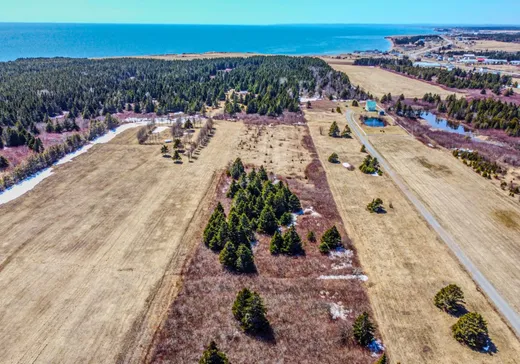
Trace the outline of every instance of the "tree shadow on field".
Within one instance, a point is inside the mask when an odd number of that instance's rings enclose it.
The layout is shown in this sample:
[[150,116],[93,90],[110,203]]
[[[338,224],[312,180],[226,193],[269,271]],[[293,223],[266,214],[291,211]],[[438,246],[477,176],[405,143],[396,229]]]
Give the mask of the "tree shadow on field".
[[273,329],[270,324],[268,327],[261,332],[257,333],[247,333],[247,335],[259,341],[265,342],[266,343],[270,345],[276,345],[276,339],[275,334]]
[[447,313],[454,317],[459,318],[468,313],[470,313],[469,312],[463,304],[459,304]]

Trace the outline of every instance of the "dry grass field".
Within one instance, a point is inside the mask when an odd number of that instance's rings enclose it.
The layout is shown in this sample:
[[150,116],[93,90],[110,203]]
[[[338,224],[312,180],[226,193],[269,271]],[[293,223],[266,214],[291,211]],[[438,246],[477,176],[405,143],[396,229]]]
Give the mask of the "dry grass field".
[[[517,312],[520,312],[520,239],[520,205],[517,198],[511,198],[495,185],[452,156],[448,151],[428,148],[421,143],[410,138],[396,138],[386,137],[372,137],[373,144],[385,157],[402,178],[421,199],[441,224],[447,229],[469,257]],[[517,222],[512,224],[507,221]]]
[[[439,94],[443,98],[454,93],[437,86],[418,80],[403,76],[375,67],[356,66],[342,63],[338,63],[334,60],[327,60],[331,67],[336,70],[341,71],[347,74],[351,82],[356,85],[360,85],[364,90],[371,93],[377,97],[381,97],[385,94],[390,93],[395,96],[403,94],[408,98],[416,97],[421,98],[427,93]],[[458,93],[459,96],[463,94]]]
[[176,164],[160,155],[158,145],[138,145],[135,137],[136,129],[126,131],[107,144],[97,145],[72,162],[56,167],[54,174],[25,195],[0,207],[0,232],[2,239],[0,246],[0,319],[1,363],[107,363],[119,361],[140,362],[157,328],[179,288],[182,268],[194,245],[193,236],[199,233],[208,211],[206,194],[208,190],[214,191],[217,180],[215,172],[235,157],[237,140],[243,126],[237,123],[218,122],[215,135],[193,163]]
[[[372,363],[375,359],[370,352],[354,345],[342,344],[342,334],[357,315],[364,311],[371,312],[363,283],[357,280],[330,280],[316,279],[321,275],[342,275],[360,271],[356,256],[350,257],[343,268],[340,262],[319,253],[316,243],[305,242],[305,256],[294,258],[271,255],[268,250],[269,238],[261,234],[254,250],[258,275],[236,275],[225,272],[218,262],[218,256],[201,244],[198,249],[187,272],[183,289],[172,306],[169,317],[159,338],[153,362],[170,363],[192,363],[197,361],[207,343],[213,338],[233,363],[264,363],[283,362],[306,363],[332,363],[343,361],[354,363]],[[327,183],[323,168],[312,151],[312,141],[305,126],[278,125],[274,126],[246,126],[240,137],[238,153],[246,164],[265,165],[268,172],[272,172],[289,183],[291,189],[299,196],[304,208],[312,206],[317,214],[306,214],[298,217],[296,228],[304,240],[307,232],[312,229],[318,237],[329,227],[336,224],[344,237],[344,244],[349,244]],[[249,287],[259,292],[265,301],[273,333],[270,339],[252,337],[241,332],[231,313],[231,307],[237,292],[244,287]],[[224,197],[230,182],[224,175],[217,189],[215,199],[222,202],[227,212],[230,206],[230,200]],[[330,308],[333,303],[342,307],[344,318],[333,320],[330,315]]]
[[499,51],[516,52],[520,51],[520,44],[518,43],[504,42],[488,40],[481,40],[473,42],[475,43],[469,45],[462,42],[454,42],[456,47],[464,50],[471,51],[483,51],[490,50],[490,51],[494,50]]
[[[360,152],[360,143],[355,139],[333,139],[320,134],[320,126],[325,132],[338,115],[328,112],[330,105],[324,100],[324,108],[320,110],[319,103],[313,103],[313,109],[305,111],[312,136],[320,158],[325,168],[330,187],[349,236],[357,250],[361,264],[368,277],[368,294],[383,338],[393,363],[517,363],[520,346],[517,338],[506,325],[445,245],[429,227],[412,205],[386,175],[379,177],[363,174],[359,170],[349,171],[340,164],[336,166],[325,161],[332,152],[338,153],[341,161],[359,166],[366,154]],[[459,344],[452,338],[450,328],[457,319],[440,311],[433,304],[433,297],[438,290],[449,283],[457,283],[465,293],[466,308],[470,311],[480,312],[487,319],[492,340],[498,351],[492,355],[475,352]],[[405,171],[406,165],[414,165],[413,158],[423,157],[438,169],[426,170],[418,161],[417,174],[423,176],[431,175],[421,185],[423,189],[431,188],[430,196],[434,196],[437,185],[443,185],[442,180],[449,172],[440,166],[444,161],[438,153],[445,153],[447,159],[452,158],[455,164],[460,163],[445,152],[432,151],[407,136],[381,136],[370,137],[385,154],[390,156],[390,148],[384,148],[385,139],[391,140],[396,158],[389,158],[393,164],[399,163],[403,166],[399,172],[413,174],[411,170]],[[466,204],[468,209],[475,203],[480,207],[480,193],[488,187],[480,185],[480,180],[468,186],[475,199],[461,202],[459,196],[452,197],[461,204]],[[366,204],[375,197],[381,197],[387,209],[387,214],[370,214],[365,208]],[[493,223],[492,217],[484,218],[477,213],[472,215],[487,227],[499,227],[499,223]],[[500,234],[486,247],[495,251],[493,245],[502,245],[503,234],[513,234],[513,230]],[[466,219],[460,228],[473,227],[476,223]],[[494,267],[501,271],[505,280],[512,279],[497,263]],[[448,168],[454,172],[446,178],[454,178],[458,169],[450,163]],[[460,177],[459,193],[464,188],[466,180]],[[452,206],[456,202],[449,201],[441,195],[440,199]],[[413,152],[405,147],[410,143],[415,146]],[[495,229],[485,235],[497,233]],[[479,177],[484,184],[489,182]],[[506,264],[512,260],[507,257]],[[445,216],[454,215],[444,212]],[[401,141],[400,148],[395,147]],[[388,208],[391,201],[393,208]]]

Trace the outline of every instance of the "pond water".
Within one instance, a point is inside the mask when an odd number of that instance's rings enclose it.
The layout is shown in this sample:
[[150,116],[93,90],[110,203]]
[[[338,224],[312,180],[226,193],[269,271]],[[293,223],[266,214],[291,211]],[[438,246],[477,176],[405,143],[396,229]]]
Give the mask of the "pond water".
[[439,118],[434,114],[429,112],[421,112],[421,118],[425,120],[428,124],[434,128],[453,133],[465,135],[470,135],[472,134],[470,130],[466,128],[461,124],[453,123],[445,119]]
[[381,120],[376,118],[369,118],[364,121],[364,124],[370,127],[384,127],[385,125],[384,121]]

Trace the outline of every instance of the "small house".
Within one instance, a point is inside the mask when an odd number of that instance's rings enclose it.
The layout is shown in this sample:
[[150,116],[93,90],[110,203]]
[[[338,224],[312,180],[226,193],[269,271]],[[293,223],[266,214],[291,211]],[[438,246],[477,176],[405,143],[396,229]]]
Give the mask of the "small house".
[[376,111],[377,111],[377,105],[375,101],[371,100],[367,100],[366,103],[365,110],[369,112]]

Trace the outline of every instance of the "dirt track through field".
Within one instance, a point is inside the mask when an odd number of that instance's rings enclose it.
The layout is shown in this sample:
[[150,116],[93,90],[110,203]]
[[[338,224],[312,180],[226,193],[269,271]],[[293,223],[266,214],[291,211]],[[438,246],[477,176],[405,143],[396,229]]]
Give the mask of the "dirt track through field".
[[[329,112],[330,107],[327,103],[322,109],[306,110],[309,127],[320,157],[325,168],[331,189],[349,234],[358,252],[363,269],[368,276],[368,292],[377,321],[392,362],[411,363],[516,363],[520,345],[517,338],[500,317],[450,251],[388,176],[377,177],[363,174],[357,169],[349,171],[341,165],[330,164],[326,160],[332,152],[338,153],[341,162],[347,162],[358,167],[367,154],[358,152],[361,145],[354,139],[335,139],[327,136],[326,132],[333,120],[344,123],[338,116]],[[491,337],[499,352],[491,356],[473,351],[459,344],[452,338],[450,327],[456,322],[456,318],[440,311],[433,304],[433,297],[438,290],[449,283],[460,285],[464,291],[467,310],[480,313],[487,319]],[[370,214],[365,208],[366,204],[376,197],[383,198],[387,214]],[[402,136],[391,136],[397,140],[409,138]],[[391,201],[393,208],[388,208]],[[320,134],[320,126],[324,133]]]
[[128,360],[140,360],[178,287],[183,265],[192,250],[189,237],[198,227],[196,219],[204,210],[206,202],[203,198],[214,181],[215,171],[234,158],[235,146],[242,124],[219,122],[216,134],[194,163],[175,164],[159,154],[159,146],[138,145],[135,141],[135,130],[125,132],[108,144],[95,146],[86,154],[56,169],[54,174],[21,198],[0,207],[0,291],[0,319],[1,363],[67,363],[82,362],[101,363]]

